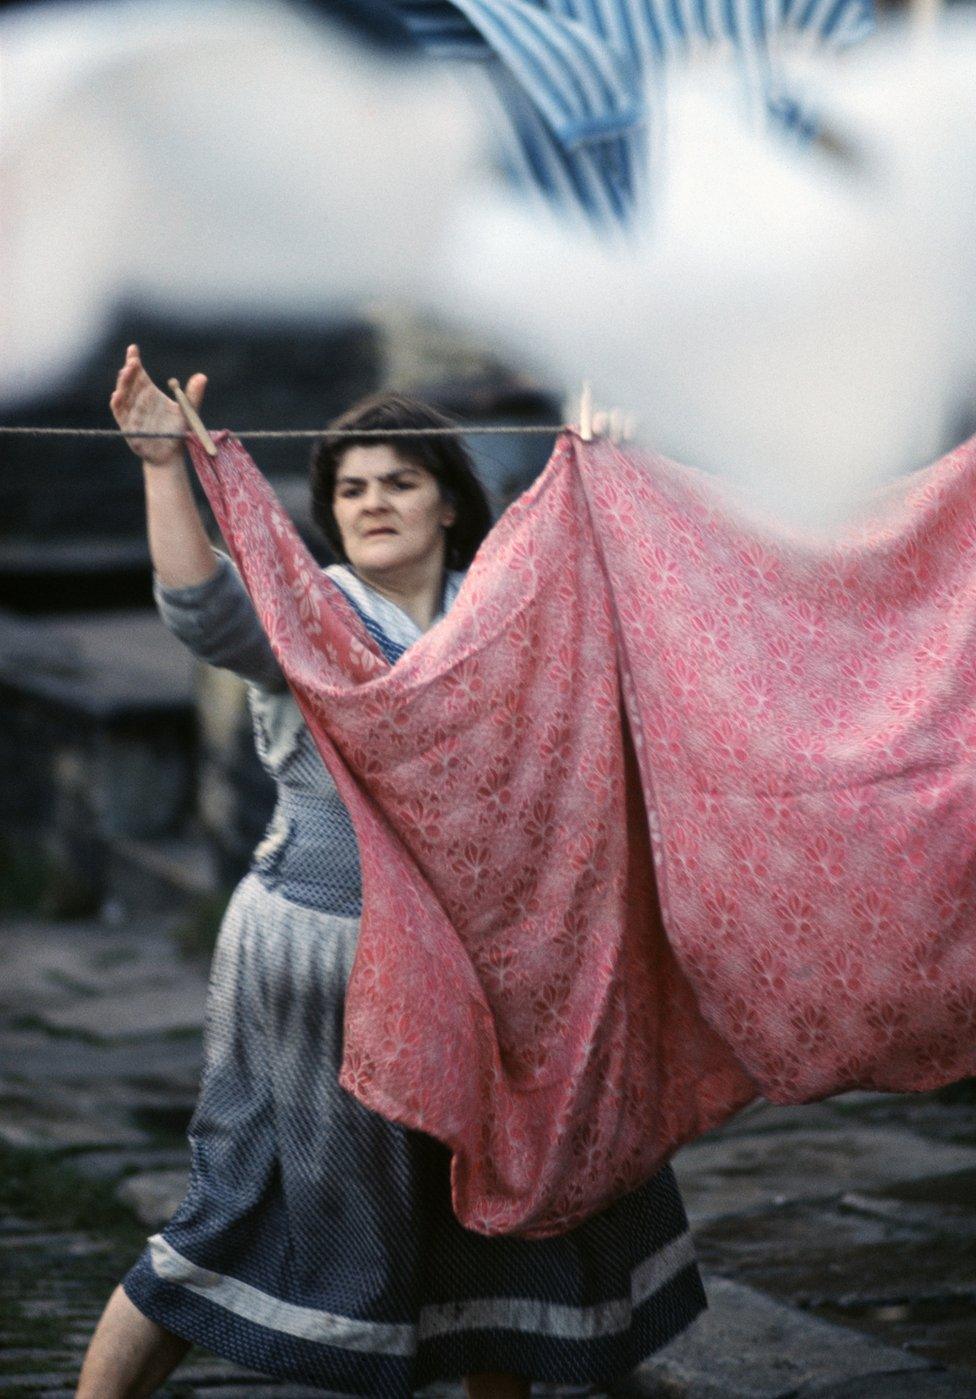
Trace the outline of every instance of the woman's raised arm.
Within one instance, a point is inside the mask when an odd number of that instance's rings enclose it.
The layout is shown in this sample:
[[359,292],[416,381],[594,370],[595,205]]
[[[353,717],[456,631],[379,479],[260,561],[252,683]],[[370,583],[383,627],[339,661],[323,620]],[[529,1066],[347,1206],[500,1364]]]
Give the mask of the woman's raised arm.
[[[248,681],[270,691],[284,690],[286,683],[243,584],[229,559],[216,553],[209,540],[192,491],[181,440],[134,437],[128,443],[143,463],[149,544],[155,574],[154,593],[164,624],[203,660],[233,671]],[[152,382],[141,363],[138,346],[130,345],[109,406],[123,431],[183,432],[185,425],[180,407]],[[201,404],[207,377],[197,373],[187,383],[187,396],[195,408]]]
[[[217,572],[217,562],[192,492],[181,441],[130,437],[129,445],[143,463],[150,553],[157,578],[167,588],[182,588],[205,582]],[[126,433],[140,428],[148,432],[183,432],[186,425],[178,405],[155,385],[143,368],[137,344],[129,346],[109,404],[118,424]],[[197,373],[187,383],[187,396],[196,408],[202,403],[207,377]]]

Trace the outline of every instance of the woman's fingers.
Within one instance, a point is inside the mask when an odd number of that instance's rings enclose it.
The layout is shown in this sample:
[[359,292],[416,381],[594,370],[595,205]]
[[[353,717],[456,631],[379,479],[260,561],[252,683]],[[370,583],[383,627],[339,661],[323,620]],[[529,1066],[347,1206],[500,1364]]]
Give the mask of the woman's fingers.
[[118,398],[129,395],[140,374],[145,372],[137,355],[133,358],[127,356],[126,361],[118,372],[115,392],[112,398]]
[[207,384],[207,376],[201,373],[195,373],[188,381],[186,387],[186,395],[193,407],[199,409],[202,403]]
[[132,403],[134,396],[134,389],[133,376],[122,371],[119,375],[115,389],[110,399],[110,406],[113,411],[127,409]]
[[127,348],[124,362],[119,371],[118,378],[119,384],[125,378],[131,380],[138,372],[141,367],[141,361],[138,346],[131,343]]
[[[181,422],[178,406],[155,385],[142,364],[138,346],[131,343],[127,348],[124,363],[118,375],[115,389],[110,399],[110,408],[119,426],[128,436],[129,447],[145,462],[159,464],[181,459],[182,453],[176,437],[173,441],[156,434],[179,433]],[[140,431],[152,435],[144,437],[139,436]]]
[[[109,406],[120,427],[133,435],[128,439],[133,451],[145,461],[156,464],[183,457],[177,441],[182,419],[177,403],[160,390],[147,373],[142,363],[138,345],[133,343],[127,347],[124,363],[118,374],[115,389],[110,398]],[[194,408],[200,408],[207,384],[207,375],[198,373],[191,376],[186,386],[187,398]],[[138,437],[139,430],[149,433],[174,433],[173,443],[164,437]]]

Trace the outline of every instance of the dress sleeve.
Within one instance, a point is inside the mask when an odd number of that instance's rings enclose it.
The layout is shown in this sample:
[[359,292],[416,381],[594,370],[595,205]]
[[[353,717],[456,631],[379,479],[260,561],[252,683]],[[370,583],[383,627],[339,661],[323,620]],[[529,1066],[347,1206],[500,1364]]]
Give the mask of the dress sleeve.
[[215,575],[201,583],[181,588],[165,587],[156,576],[153,586],[154,597],[163,622],[195,655],[212,665],[229,669],[251,683],[270,691],[284,691],[287,686],[240,576],[227,556],[217,552],[218,569]]

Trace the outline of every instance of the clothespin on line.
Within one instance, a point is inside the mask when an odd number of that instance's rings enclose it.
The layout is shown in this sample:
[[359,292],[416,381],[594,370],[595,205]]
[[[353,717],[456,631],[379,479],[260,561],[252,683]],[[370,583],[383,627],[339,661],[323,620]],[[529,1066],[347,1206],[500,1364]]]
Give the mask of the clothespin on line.
[[173,393],[190,427],[209,456],[217,457],[217,449],[209,433],[195,409],[186,396],[177,379],[172,378],[168,380],[168,386]]
[[579,402],[579,417],[578,426],[581,439],[588,442],[594,438],[592,387],[586,380],[581,387]]
[[592,388],[589,381],[585,381],[580,389],[578,434],[583,441],[592,441],[595,437],[606,436],[614,443],[629,441],[634,435],[635,418],[633,414],[626,414],[616,407],[608,411],[594,410]]

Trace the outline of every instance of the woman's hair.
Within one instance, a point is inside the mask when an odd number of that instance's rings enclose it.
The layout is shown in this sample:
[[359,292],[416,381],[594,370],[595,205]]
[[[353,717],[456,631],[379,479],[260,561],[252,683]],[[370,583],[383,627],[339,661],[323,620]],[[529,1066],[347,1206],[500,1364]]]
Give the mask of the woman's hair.
[[[445,565],[451,569],[467,568],[491,526],[491,513],[485,493],[474,471],[471,458],[460,436],[384,437],[383,430],[453,427],[454,423],[430,406],[395,393],[381,392],[359,401],[330,423],[329,428],[353,434],[337,438],[324,438],[314,447],[311,460],[312,518],[325,535],[339,559],[347,560],[333,509],[336,476],[344,454],[352,447],[388,445],[403,459],[428,471],[437,481],[442,497],[455,507],[456,521],[445,529]],[[354,434],[367,431],[378,435],[360,436]]]

